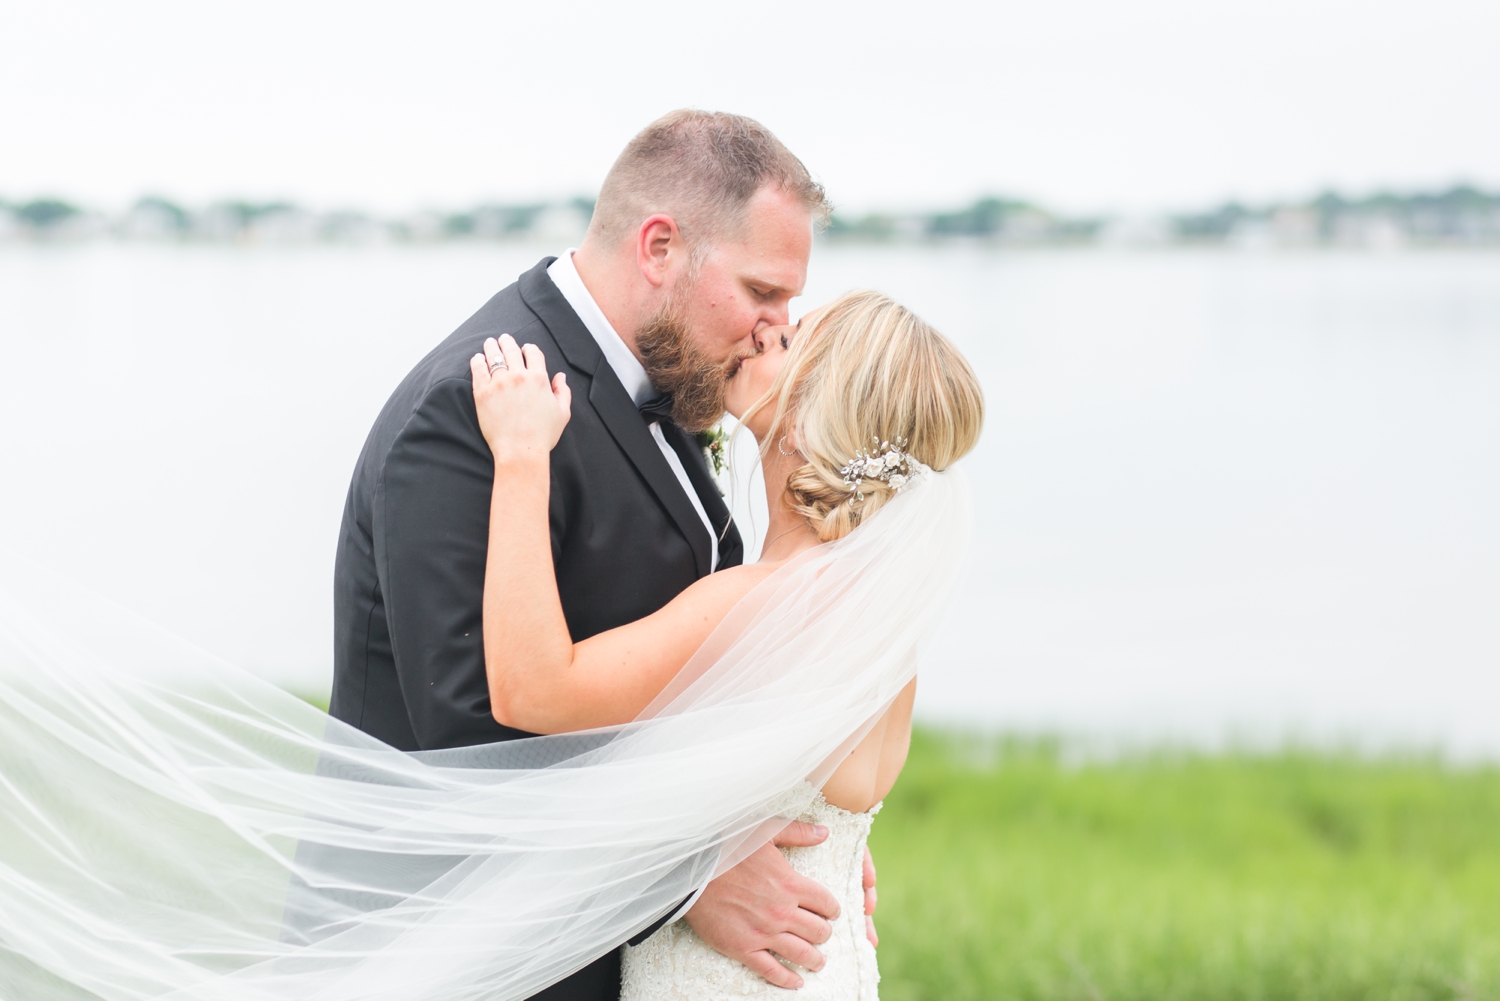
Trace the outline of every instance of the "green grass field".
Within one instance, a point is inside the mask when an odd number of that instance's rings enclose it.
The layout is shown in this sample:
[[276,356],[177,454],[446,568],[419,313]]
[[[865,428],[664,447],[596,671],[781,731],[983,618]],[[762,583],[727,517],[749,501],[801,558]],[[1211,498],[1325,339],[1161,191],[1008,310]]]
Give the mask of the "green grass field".
[[1145,754],[1108,762],[1069,764],[1054,747],[946,738],[929,731],[916,734],[909,764],[874,828],[872,846],[879,869],[882,995],[885,1000],[1054,999],[1159,1001],[1229,999],[1500,999],[1500,769],[1456,768],[1417,758],[1373,760],[1324,753],[1234,754]]

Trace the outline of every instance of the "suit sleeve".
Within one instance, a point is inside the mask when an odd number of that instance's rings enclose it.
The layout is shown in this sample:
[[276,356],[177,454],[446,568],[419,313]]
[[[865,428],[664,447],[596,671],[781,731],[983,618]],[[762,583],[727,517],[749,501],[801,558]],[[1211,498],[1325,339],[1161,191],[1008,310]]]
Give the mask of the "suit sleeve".
[[[469,379],[450,378],[435,385],[399,434],[387,456],[376,489],[373,531],[377,571],[387,614],[396,670],[418,745],[423,749],[464,746],[524,736],[522,732],[501,726],[493,719],[484,664],[482,602],[493,475],[492,455],[479,429]],[[558,534],[554,518],[554,549]]]

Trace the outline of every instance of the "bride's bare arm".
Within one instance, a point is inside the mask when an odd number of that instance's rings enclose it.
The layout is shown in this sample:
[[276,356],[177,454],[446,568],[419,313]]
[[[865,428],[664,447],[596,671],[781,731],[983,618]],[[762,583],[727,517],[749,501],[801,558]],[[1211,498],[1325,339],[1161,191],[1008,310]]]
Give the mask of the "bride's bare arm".
[[[546,581],[513,577],[499,581],[493,569],[487,573],[484,608],[486,660],[493,715],[504,725],[540,734],[567,732],[631,721],[663,690],[733,606],[765,573],[758,567],[733,568],[698,581],[653,615],[572,644],[560,614],[545,627],[545,634],[522,639],[516,635],[533,631],[529,610],[543,603],[533,600],[544,595],[549,605],[557,602],[548,547]],[[491,563],[494,567],[495,543],[491,542]],[[506,624],[490,629],[490,622]]]
[[[569,418],[571,395],[561,374],[549,384],[541,351],[532,344],[522,348],[507,334],[471,362],[480,424],[494,456],[495,468],[483,603],[485,660],[493,714],[500,724],[544,735],[628,722],[661,691],[734,604],[770,570],[759,566],[735,568],[700,580],[651,616],[573,644],[556,587],[549,527],[550,454]],[[506,367],[490,371],[502,358]]]

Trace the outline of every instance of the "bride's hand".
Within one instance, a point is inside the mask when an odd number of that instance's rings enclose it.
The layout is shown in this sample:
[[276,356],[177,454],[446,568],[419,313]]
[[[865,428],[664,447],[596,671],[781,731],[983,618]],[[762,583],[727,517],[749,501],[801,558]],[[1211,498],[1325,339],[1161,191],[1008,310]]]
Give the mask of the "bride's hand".
[[543,353],[534,343],[521,347],[509,333],[484,341],[484,353],[471,357],[473,389],[480,428],[494,455],[497,466],[516,461],[547,457],[559,438],[570,417],[571,392],[561,371],[549,382]]

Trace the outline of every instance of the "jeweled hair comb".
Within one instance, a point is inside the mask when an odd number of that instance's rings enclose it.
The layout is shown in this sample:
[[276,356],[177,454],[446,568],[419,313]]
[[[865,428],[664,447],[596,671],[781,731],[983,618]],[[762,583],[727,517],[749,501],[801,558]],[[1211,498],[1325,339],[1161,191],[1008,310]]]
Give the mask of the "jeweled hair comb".
[[889,441],[883,441],[877,436],[873,436],[874,448],[858,452],[840,471],[845,487],[855,494],[857,500],[863,500],[862,484],[865,479],[875,479],[885,483],[898,493],[907,484],[914,474],[914,467],[920,464],[904,451],[908,440],[902,436]]

